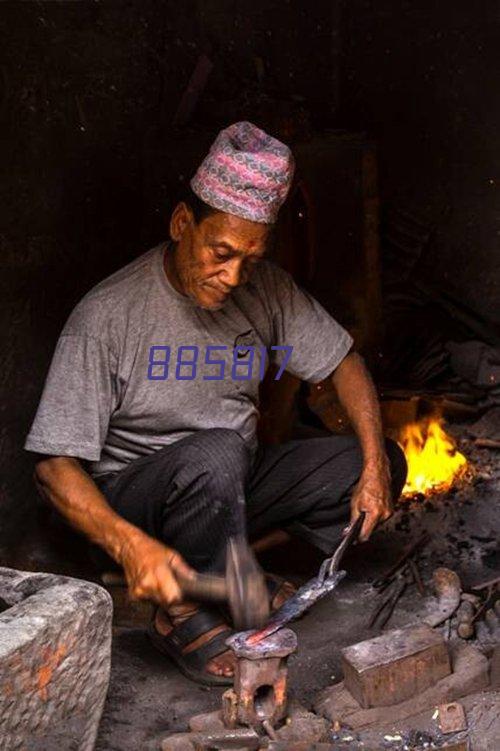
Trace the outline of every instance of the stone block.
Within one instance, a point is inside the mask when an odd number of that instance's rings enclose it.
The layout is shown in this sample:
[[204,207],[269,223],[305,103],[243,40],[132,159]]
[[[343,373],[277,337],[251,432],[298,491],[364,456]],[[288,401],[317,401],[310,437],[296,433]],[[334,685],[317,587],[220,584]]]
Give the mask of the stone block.
[[8,607],[0,614],[0,748],[15,751],[22,749],[28,751],[55,749],[59,751],[91,751],[94,747],[98,727],[108,687],[110,667],[112,603],[108,593],[96,584],[59,575],[15,571],[0,567],[0,597]]
[[214,711],[193,716],[189,721],[189,727],[192,732],[201,732],[223,730],[225,726],[222,720],[221,711],[219,710]]
[[450,660],[446,643],[441,635],[425,624],[390,631],[378,637],[350,646],[342,651],[342,661],[345,687],[363,708],[387,706],[397,704],[424,691],[451,672]]
[[488,660],[481,652],[471,645],[460,641],[453,646],[451,653],[453,672],[424,691],[399,704],[388,707],[362,708],[342,682],[320,692],[314,706],[314,710],[332,722],[337,721],[355,730],[359,730],[381,724],[397,723],[407,718],[435,707],[445,702],[451,702],[475,692],[483,690],[489,686]]

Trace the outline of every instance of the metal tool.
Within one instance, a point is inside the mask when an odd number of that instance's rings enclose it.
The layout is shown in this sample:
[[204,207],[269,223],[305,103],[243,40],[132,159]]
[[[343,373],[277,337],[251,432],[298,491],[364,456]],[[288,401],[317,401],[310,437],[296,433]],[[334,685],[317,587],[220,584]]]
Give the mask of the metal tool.
[[383,576],[373,582],[373,587],[381,591],[390,584],[399,571],[405,566],[407,562],[429,542],[430,536],[428,532],[424,531],[417,540],[412,543],[399,557],[396,561]]
[[184,594],[196,600],[223,602],[228,603],[231,614],[235,627],[239,630],[253,629],[261,627],[266,621],[270,613],[269,596],[264,575],[245,537],[241,536],[230,538],[227,550],[225,576],[206,574],[198,574],[193,578],[188,578],[175,574]]
[[321,565],[318,575],[306,583],[273,614],[264,628],[259,631],[255,631],[247,636],[246,641],[247,645],[255,645],[263,639],[269,636],[300,616],[314,604],[335,589],[338,584],[345,576],[347,572],[338,570],[342,558],[347,548],[358,536],[364,522],[365,512],[361,512],[360,516],[348,527],[347,531],[332,557],[326,559]]
[[373,628],[378,620],[378,626],[381,630],[390,619],[397,603],[409,584],[413,581],[411,570],[406,566],[397,573],[392,581],[388,595],[383,599],[381,603],[377,605],[373,612],[368,625],[369,628]]

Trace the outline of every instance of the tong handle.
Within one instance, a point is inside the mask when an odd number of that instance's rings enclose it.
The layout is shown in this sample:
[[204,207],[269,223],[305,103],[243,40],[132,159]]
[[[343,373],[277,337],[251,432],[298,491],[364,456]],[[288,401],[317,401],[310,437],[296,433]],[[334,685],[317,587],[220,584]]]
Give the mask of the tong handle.
[[350,524],[342,540],[330,560],[330,563],[328,569],[328,575],[331,576],[334,572],[338,570],[341,560],[347,548],[358,536],[364,522],[366,514],[364,511],[361,511],[359,516],[354,522]]

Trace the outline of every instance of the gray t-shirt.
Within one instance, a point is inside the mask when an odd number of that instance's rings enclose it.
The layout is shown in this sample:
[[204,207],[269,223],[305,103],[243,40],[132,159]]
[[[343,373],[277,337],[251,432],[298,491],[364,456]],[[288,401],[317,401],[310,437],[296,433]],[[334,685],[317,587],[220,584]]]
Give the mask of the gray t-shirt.
[[58,340],[35,418],[24,448],[37,453],[78,457],[83,460],[92,477],[123,469],[129,462],[204,428],[223,427],[237,431],[253,450],[256,445],[259,385],[269,359],[301,379],[315,383],[325,378],[338,366],[353,344],[350,336],[309,294],[297,287],[289,274],[267,259],[256,265],[248,282],[234,290],[219,311],[204,310],[175,290],[164,273],[163,258],[169,244],[164,243],[148,251],[92,288],[73,310]]

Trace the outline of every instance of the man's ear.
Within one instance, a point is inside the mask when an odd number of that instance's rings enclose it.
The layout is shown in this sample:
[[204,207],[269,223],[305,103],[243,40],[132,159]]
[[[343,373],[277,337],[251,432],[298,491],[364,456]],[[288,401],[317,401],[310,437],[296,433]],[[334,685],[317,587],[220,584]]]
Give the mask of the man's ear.
[[185,202],[179,202],[174,209],[170,221],[170,233],[171,239],[175,242],[179,242],[187,228],[194,219],[193,215],[191,210]]

